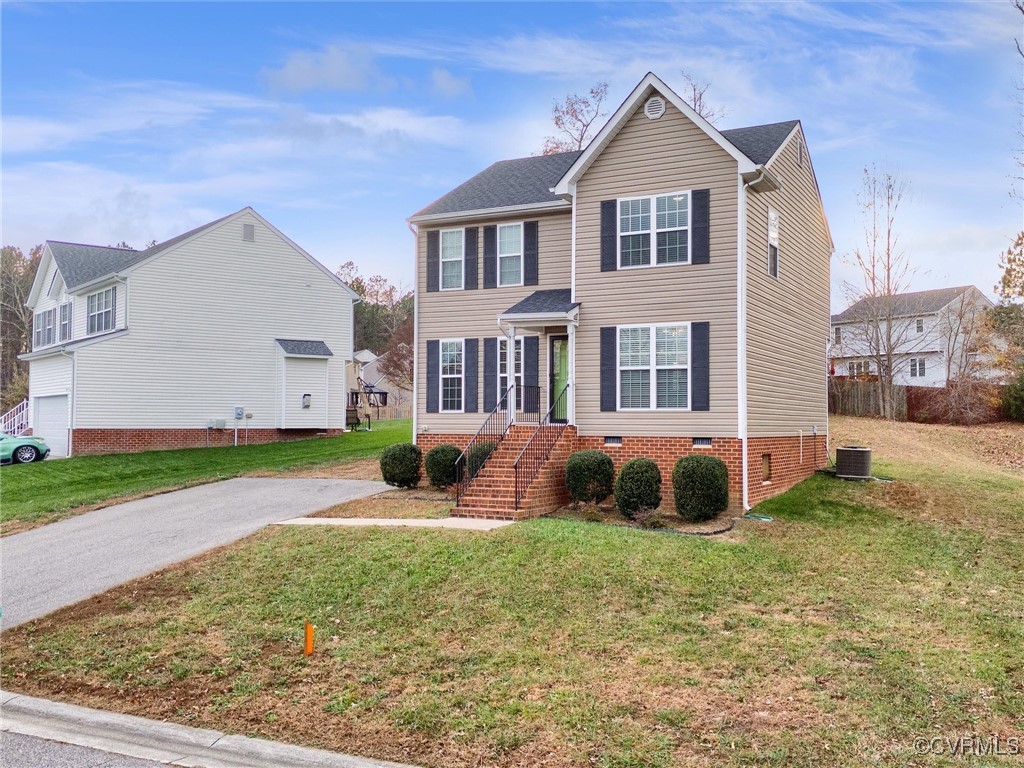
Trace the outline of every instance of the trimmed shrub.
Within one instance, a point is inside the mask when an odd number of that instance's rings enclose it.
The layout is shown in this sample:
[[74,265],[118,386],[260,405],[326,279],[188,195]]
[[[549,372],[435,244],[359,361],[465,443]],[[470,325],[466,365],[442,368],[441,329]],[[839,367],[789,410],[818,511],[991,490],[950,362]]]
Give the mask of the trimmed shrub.
[[411,443],[400,443],[387,447],[382,451],[380,461],[381,472],[384,480],[387,484],[403,488],[412,488],[418,485],[421,479],[422,451],[419,447]]
[[597,450],[583,450],[573,454],[568,458],[566,466],[566,484],[569,494],[573,501],[578,503],[601,502],[613,493],[614,465],[609,455]]
[[724,462],[717,457],[705,455],[693,455],[681,458],[676,464],[673,471],[674,498],[676,511],[685,521],[698,522],[711,519],[728,507],[729,496],[728,483],[728,471]]
[[466,462],[470,477],[475,477],[480,470],[487,459],[497,446],[497,442],[487,441],[482,441],[472,446],[467,455]]
[[662,480],[659,468],[655,462],[647,458],[636,458],[625,463],[620,470],[614,486],[616,506],[623,515],[631,519],[641,510],[655,510],[661,505],[661,484]]
[[442,490],[457,482],[459,470],[456,466],[456,462],[461,454],[461,450],[452,444],[440,444],[427,452],[424,462],[426,473],[431,485]]
[[1024,370],[1020,374],[1004,387],[1002,394],[1002,407],[1005,417],[1011,421],[1020,422],[1024,422]]

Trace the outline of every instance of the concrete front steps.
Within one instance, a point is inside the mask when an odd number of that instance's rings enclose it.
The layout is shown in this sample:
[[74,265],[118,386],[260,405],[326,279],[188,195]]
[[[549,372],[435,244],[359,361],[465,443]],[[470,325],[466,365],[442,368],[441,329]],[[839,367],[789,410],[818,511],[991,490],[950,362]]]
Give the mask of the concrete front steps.
[[[567,458],[574,451],[576,443],[576,428],[567,426],[552,448],[547,459],[531,483],[518,509],[515,504],[515,477],[514,462],[536,431],[536,425],[514,425],[504,439],[490,456],[479,473],[471,482],[469,488],[452,512],[452,516],[504,520],[520,520],[539,516],[554,510],[568,502],[564,473]],[[545,427],[550,432],[539,434],[537,440],[550,440],[555,427]]]

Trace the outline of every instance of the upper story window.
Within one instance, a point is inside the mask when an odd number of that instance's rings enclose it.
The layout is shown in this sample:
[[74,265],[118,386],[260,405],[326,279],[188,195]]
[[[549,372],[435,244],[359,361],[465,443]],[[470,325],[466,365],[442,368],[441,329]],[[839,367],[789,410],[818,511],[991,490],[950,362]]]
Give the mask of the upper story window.
[[87,298],[87,334],[93,334],[113,330],[115,326],[115,317],[116,287],[111,287],[104,290],[91,294]]
[[625,268],[651,265],[652,238],[655,264],[689,263],[690,243],[689,213],[690,209],[690,193],[686,191],[671,194],[619,200],[619,267]]
[[842,328],[838,326],[834,328],[834,342],[837,346],[842,343]]
[[523,285],[523,227],[521,223],[498,225],[497,234],[498,282],[498,286],[512,286]]
[[33,323],[33,349],[39,349],[56,343],[56,308],[52,308],[34,314]]
[[463,379],[464,339],[440,341],[440,382],[441,390],[440,394],[441,412],[463,412]]
[[910,377],[916,378],[919,377],[924,377],[926,373],[926,369],[925,358],[910,358]]
[[619,328],[618,360],[619,376],[619,409],[689,409],[689,324],[673,325],[627,326]]
[[440,238],[441,290],[448,290],[463,289],[464,285],[463,269],[464,265],[464,232],[461,228],[452,230],[441,230]]
[[72,335],[72,304],[68,302],[60,305],[59,310],[59,340],[63,342],[71,339]]
[[855,361],[849,363],[848,367],[849,371],[849,375],[853,376],[870,375],[872,371],[871,368],[871,363],[868,361]]
[[779,247],[780,225],[780,214],[772,208],[768,208],[768,239],[767,268],[769,276],[777,279],[779,275]]
[[924,332],[924,319],[916,319],[916,333],[920,334]]

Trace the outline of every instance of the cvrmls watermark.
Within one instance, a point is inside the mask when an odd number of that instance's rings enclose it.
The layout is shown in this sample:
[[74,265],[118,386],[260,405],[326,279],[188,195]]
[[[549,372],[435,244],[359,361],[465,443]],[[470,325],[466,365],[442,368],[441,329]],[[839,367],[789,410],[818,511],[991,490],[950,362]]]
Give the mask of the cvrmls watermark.
[[966,757],[993,756],[1015,756],[1024,755],[1024,737],[1014,736],[1006,737],[992,736],[964,735],[953,737],[946,736],[938,737],[919,737],[914,739],[913,744],[914,752],[919,755],[940,755]]

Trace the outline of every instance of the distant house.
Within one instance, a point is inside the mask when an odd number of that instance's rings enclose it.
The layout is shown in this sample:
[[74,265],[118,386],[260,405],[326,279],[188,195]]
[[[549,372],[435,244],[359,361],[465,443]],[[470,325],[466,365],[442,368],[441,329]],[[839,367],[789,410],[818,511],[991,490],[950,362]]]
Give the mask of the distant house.
[[382,367],[383,360],[389,353],[378,355],[370,350],[360,350],[355,353],[355,357],[349,367],[351,373],[349,377],[350,391],[355,391],[357,387],[357,378],[362,380],[365,384],[388,393],[388,407],[400,409],[411,404],[412,394],[411,382],[396,381],[384,374]]
[[941,388],[959,373],[970,370],[983,377],[994,377],[999,373],[987,362],[984,351],[978,349],[978,327],[981,313],[993,306],[992,302],[974,286],[956,287],[899,294],[887,299],[861,299],[842,312],[831,317],[830,355],[832,371],[837,376],[878,376],[878,357],[871,352],[882,346],[872,340],[874,329],[879,328],[882,334],[889,333],[887,318],[893,319],[891,331],[895,353],[892,363],[894,384]]
[[57,456],[260,442],[336,433],[344,429],[346,384],[345,363],[352,358],[354,292],[335,275],[249,207],[142,251],[50,241],[46,242],[28,303],[34,314],[32,351],[22,357],[30,363],[29,422],[32,432],[45,438]]

